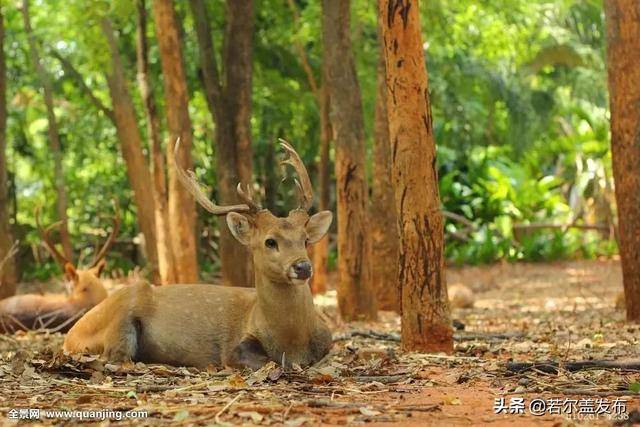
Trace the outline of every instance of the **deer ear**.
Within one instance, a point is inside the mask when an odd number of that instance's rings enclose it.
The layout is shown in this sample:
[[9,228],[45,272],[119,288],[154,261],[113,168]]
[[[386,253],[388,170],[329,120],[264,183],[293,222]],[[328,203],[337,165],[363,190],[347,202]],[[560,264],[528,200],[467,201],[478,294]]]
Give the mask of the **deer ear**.
[[318,242],[327,233],[332,222],[333,215],[331,211],[322,211],[317,213],[310,217],[306,225],[306,229],[309,241],[312,244]]
[[103,270],[106,265],[106,261],[104,258],[100,260],[97,265],[92,268],[92,270],[96,276],[96,277],[100,277],[101,274]]
[[71,281],[76,282],[78,278],[78,275],[75,268],[71,263],[67,262],[64,266],[65,276]]
[[229,228],[232,234],[238,241],[244,245],[249,245],[251,233],[253,225],[249,219],[245,216],[241,214],[235,212],[231,212],[226,215],[226,221]]

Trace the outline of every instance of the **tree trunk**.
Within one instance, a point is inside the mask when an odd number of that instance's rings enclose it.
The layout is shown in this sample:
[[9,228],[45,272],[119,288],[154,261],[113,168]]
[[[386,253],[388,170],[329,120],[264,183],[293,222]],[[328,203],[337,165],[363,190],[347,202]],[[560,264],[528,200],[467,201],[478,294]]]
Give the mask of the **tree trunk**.
[[[326,82],[326,61],[323,61],[323,81],[320,91],[319,108],[320,106],[320,125],[321,129],[320,160],[318,167],[318,182],[320,190],[319,210],[331,210],[330,191],[330,185],[331,181],[330,170],[330,162],[329,155],[333,132],[330,119],[330,104],[329,93]],[[328,274],[329,232],[322,239],[313,246],[313,265],[314,273],[311,284],[313,293],[322,293],[327,290]]]
[[387,92],[385,72],[385,61],[382,49],[377,72],[377,95],[375,113],[372,184],[372,192],[370,212],[372,247],[372,282],[379,308],[385,310],[400,311],[400,289],[398,285],[398,263],[388,261],[398,259],[398,240],[397,219],[395,210],[389,207],[394,206],[394,193],[392,185],[388,115],[387,110]]
[[225,96],[233,123],[233,136],[236,144],[237,156],[237,164],[240,180],[246,184],[252,182],[252,168],[251,123],[250,125],[251,114],[253,38],[254,25],[253,0],[227,0],[227,24],[223,55],[225,67]]
[[[320,114],[320,160],[318,166],[318,184],[320,191],[319,210],[330,210],[330,185],[329,162],[329,153],[332,136],[332,130],[330,120],[330,109],[328,92],[326,82],[326,60],[322,64],[322,85],[319,87],[304,46],[299,40],[295,39],[295,46],[299,56],[301,65],[306,74],[309,86],[314,95]],[[311,280],[311,289],[314,294],[326,292],[327,283],[327,273],[329,232],[311,248],[311,256],[313,260],[313,269],[314,273]],[[300,28],[300,14],[294,0],[287,0],[296,28]]]
[[165,176],[165,160],[162,149],[160,121],[155,100],[150,82],[148,66],[148,47],[146,34],[147,24],[147,13],[145,0],[137,0],[137,28],[136,47],[138,72],[137,76],[139,88],[146,115],[150,152],[150,166],[153,182],[153,193],[155,212],[156,235],[159,273],[162,284],[176,283],[175,262],[169,226],[167,195]]
[[[326,61],[322,61],[322,86],[319,87],[304,46],[301,42],[295,39],[295,46],[300,58],[300,64],[306,75],[309,86],[315,97],[320,113],[320,161],[318,165],[318,185],[320,189],[320,201],[318,208],[322,210],[330,209],[330,203],[329,188],[331,176],[329,174],[329,150],[333,132],[329,115],[329,94],[326,83]],[[322,293],[327,290],[327,265],[329,257],[329,232],[322,239],[311,248],[311,257],[313,261],[313,275],[311,279],[311,291],[315,294]],[[297,30],[300,26],[300,14],[294,0],[287,0]]]
[[[4,50],[5,29],[4,28],[4,17],[2,8],[0,6],[0,261],[6,258],[13,244],[13,240],[10,227],[10,214],[9,210],[10,204],[8,190],[8,180],[6,156],[6,141],[7,119],[6,92],[6,66]],[[6,298],[15,294],[16,288],[16,274],[15,263],[12,257],[6,261],[3,269],[0,272],[0,299]]]
[[335,171],[337,183],[338,239],[338,260],[339,264],[338,303],[342,317],[347,320],[376,318],[376,305],[371,286],[370,257],[370,244],[367,217],[368,194],[366,180],[363,112],[350,39],[350,1],[340,0],[323,0],[323,40],[324,50],[323,57],[327,64],[328,86],[331,108],[331,122],[335,132],[336,150]]
[[618,216],[619,242],[624,285],[627,320],[631,322],[640,322],[640,62],[637,57],[640,50],[640,10],[637,0],[605,0],[605,11],[607,30],[607,62],[610,98],[612,158]]
[[[208,107],[216,125],[216,166],[218,199],[221,204],[234,204],[239,202],[236,191],[237,183],[252,184],[252,160],[250,119],[251,107],[253,14],[253,0],[228,0],[227,5],[227,26],[225,34],[223,58],[225,73],[224,82],[220,77],[212,40],[212,32],[205,4],[202,0],[190,0],[191,7],[197,34],[202,75]],[[228,230],[224,216],[219,221],[220,238],[219,253],[222,266],[222,274],[227,284],[238,286],[250,286],[254,283],[250,255],[247,249],[236,241]]]
[[179,181],[172,161],[174,144],[177,138],[181,138],[181,151],[177,160],[184,169],[192,169],[191,149],[192,145],[192,135],[191,122],[188,110],[188,93],[186,79],[182,61],[182,50],[178,33],[178,27],[172,0],[153,0],[153,11],[162,67],[168,126],[170,135],[170,142],[167,146],[167,155],[169,182],[169,225],[176,268],[177,281],[183,283],[195,283],[198,279],[198,269],[196,249],[196,220],[195,201]]
[[103,18],[101,23],[103,32],[108,42],[111,60],[110,68],[106,76],[112,102],[116,129],[121,145],[122,154],[126,164],[129,181],[134,193],[134,198],[137,209],[137,220],[139,227],[145,238],[145,244],[147,259],[151,267],[152,278],[155,283],[160,283],[156,237],[155,209],[152,191],[152,182],[142,149],[142,140],[137,123],[134,105],[128,89],[112,24],[108,18]]
[[418,1],[404,0],[379,0],[381,30],[384,41],[389,129],[392,158],[392,174],[394,183],[396,212],[400,237],[399,247],[398,278],[401,290],[402,347],[410,351],[453,351],[453,343],[445,278],[443,220],[440,207],[432,118],[428,90],[428,80],[421,39]]
[[29,0],[24,0],[22,10],[24,25],[28,40],[32,62],[42,86],[48,121],[48,138],[54,160],[54,184],[57,196],[56,201],[56,208],[58,217],[61,222],[59,229],[63,252],[67,259],[73,259],[73,251],[68,229],[67,204],[67,196],[65,188],[63,171],[62,166],[62,153],[56,117],[54,111],[53,92],[51,79],[40,61],[40,57],[37,42],[32,30],[30,22],[29,9]]

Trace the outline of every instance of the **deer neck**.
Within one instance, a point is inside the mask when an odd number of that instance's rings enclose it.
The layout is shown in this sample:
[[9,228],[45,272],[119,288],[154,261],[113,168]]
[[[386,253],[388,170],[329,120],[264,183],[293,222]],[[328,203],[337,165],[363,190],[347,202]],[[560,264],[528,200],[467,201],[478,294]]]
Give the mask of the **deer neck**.
[[255,285],[257,294],[256,308],[260,319],[269,329],[269,333],[274,336],[289,339],[306,339],[306,335],[311,331],[315,323],[315,312],[312,294],[308,285],[294,285],[286,283],[275,283],[269,280],[256,269]]

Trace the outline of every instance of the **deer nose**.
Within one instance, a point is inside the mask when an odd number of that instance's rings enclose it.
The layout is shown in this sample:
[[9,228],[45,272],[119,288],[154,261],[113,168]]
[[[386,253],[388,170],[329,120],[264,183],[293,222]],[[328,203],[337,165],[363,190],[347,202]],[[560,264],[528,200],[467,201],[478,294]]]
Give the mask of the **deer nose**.
[[310,261],[300,261],[293,264],[292,269],[295,274],[297,279],[305,280],[311,277],[312,273],[312,267]]

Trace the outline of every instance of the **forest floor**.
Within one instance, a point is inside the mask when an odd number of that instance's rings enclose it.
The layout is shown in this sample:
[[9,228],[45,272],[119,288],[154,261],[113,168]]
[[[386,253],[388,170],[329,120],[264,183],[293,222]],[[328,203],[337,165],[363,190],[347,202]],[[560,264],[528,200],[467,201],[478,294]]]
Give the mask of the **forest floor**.
[[[134,420],[110,420],[116,424],[158,425],[163,424],[208,425],[215,424],[286,425],[349,424],[367,422],[375,424],[430,425],[628,425],[633,420],[640,423],[640,372],[621,369],[593,369],[570,372],[566,362],[589,359],[626,359],[637,357],[640,346],[640,325],[625,325],[623,312],[615,309],[615,297],[621,290],[621,269],[617,261],[578,261],[547,264],[504,264],[448,270],[448,284],[463,283],[475,291],[476,300],[474,308],[453,310],[453,317],[465,328],[456,332],[455,352],[451,355],[431,355],[404,353],[398,349],[399,317],[390,313],[381,313],[379,322],[341,324],[337,319],[335,297],[330,293],[316,300],[333,323],[335,343],[333,350],[320,364],[303,371],[284,372],[273,363],[254,373],[211,369],[204,371],[158,365],[104,363],[91,356],[74,361],[59,354],[63,337],[58,334],[34,333],[0,337],[0,417],[3,426],[13,417],[28,417],[24,409],[40,409],[39,424],[59,424],[62,420],[46,410],[75,410],[146,411],[147,418]],[[514,373],[507,370],[507,362],[538,362],[552,360],[560,362],[560,370],[551,374],[536,370]],[[75,418],[71,423],[88,423]]]

